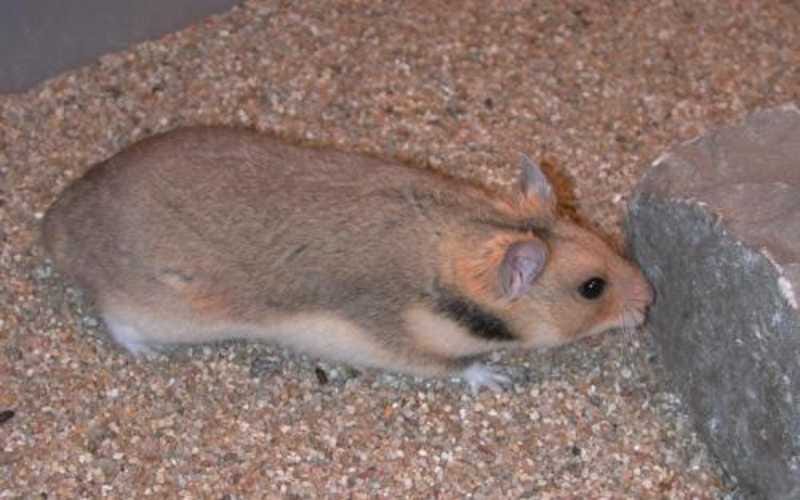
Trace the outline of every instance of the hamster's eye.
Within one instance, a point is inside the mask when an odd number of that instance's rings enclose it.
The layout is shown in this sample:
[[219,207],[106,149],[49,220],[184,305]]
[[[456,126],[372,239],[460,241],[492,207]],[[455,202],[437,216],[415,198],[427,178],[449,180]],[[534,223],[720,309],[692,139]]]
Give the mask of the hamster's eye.
[[580,285],[578,291],[583,298],[590,300],[598,299],[603,293],[606,287],[606,282],[603,278],[597,277],[592,277]]

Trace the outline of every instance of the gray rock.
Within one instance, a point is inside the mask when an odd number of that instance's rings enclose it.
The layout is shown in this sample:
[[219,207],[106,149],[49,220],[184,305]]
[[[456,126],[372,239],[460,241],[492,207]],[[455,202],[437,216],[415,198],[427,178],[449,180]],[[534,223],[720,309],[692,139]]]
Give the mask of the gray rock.
[[657,299],[650,316],[650,324],[664,363],[693,418],[697,430],[737,483],[745,498],[800,499],[800,277],[800,111],[792,105],[753,114],[739,126],[721,129],[676,147],[656,161],[638,187],[631,205],[627,229],[633,252],[656,289]]

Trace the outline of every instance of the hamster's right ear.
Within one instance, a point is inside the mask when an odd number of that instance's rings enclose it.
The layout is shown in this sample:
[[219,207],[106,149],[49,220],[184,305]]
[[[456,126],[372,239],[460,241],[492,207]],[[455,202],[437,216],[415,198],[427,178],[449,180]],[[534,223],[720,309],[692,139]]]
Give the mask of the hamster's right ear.
[[519,179],[519,185],[523,199],[529,204],[534,206],[536,209],[543,210],[549,213],[554,213],[556,208],[557,202],[555,191],[552,185],[542,170],[539,164],[530,159],[527,155],[521,154],[521,173]]
[[503,297],[509,300],[515,300],[524,295],[528,292],[545,267],[548,255],[547,243],[537,238],[513,242],[508,248],[500,265],[499,272],[500,290]]

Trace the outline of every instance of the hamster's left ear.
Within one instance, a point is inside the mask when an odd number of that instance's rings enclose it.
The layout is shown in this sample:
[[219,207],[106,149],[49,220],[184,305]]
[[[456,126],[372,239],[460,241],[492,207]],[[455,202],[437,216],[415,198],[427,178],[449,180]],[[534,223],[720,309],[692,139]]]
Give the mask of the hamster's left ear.
[[542,170],[539,164],[530,159],[527,155],[521,154],[521,173],[519,179],[519,185],[523,198],[529,203],[549,213],[554,213],[556,209],[557,201],[554,189],[552,185]]
[[500,291],[505,299],[514,300],[526,294],[531,288],[533,284],[544,269],[548,255],[548,249],[545,242],[537,238],[514,242],[508,247],[500,265],[499,272]]

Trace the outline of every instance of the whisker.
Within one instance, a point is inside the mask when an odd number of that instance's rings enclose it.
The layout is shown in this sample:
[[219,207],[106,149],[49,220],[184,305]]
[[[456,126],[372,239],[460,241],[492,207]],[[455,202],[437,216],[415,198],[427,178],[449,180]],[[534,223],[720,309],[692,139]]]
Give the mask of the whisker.
[[635,348],[638,343],[636,340],[636,315],[638,311],[636,308],[631,308],[627,303],[622,310],[622,328],[624,345],[623,346],[623,358],[624,362],[627,366],[631,366],[635,364],[635,358],[636,350]]
[[628,337],[628,340],[632,340],[632,339],[636,332],[635,330],[636,328],[635,310],[629,309],[631,308],[626,307],[625,310],[628,321],[626,323],[626,329]]
[[626,304],[634,304],[639,305],[643,307],[650,305],[650,302],[642,299],[635,298],[631,298],[626,301]]
[[627,330],[628,332],[627,315],[627,308],[624,304],[621,311],[621,323],[620,327],[622,339],[621,353],[622,355],[621,361],[622,363],[622,367],[626,366],[629,364],[627,348],[628,338]]

